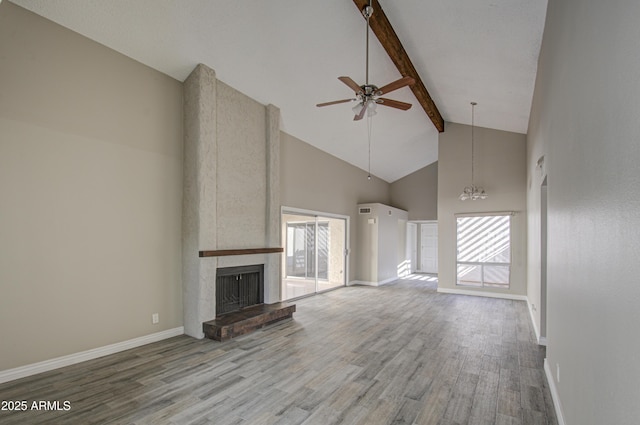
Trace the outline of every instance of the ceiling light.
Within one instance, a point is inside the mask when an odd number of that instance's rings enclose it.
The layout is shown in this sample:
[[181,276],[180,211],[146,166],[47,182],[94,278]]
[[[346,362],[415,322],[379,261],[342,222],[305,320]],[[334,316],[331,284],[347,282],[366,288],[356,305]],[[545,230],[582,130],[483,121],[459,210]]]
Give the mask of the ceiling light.
[[412,86],[416,81],[408,75],[381,87],[369,83],[369,45],[370,19],[373,13],[372,0],[369,0],[369,4],[362,9],[362,13],[366,21],[366,44],[365,77],[365,85],[360,85],[348,76],[342,76],[337,78],[342,82],[353,90],[356,98],[339,100],[321,103],[315,106],[321,107],[354,101],[358,101],[358,105],[352,108],[355,114],[354,121],[358,121],[364,118],[365,114],[369,117],[376,115],[376,103],[380,102],[384,106],[404,110],[410,109],[412,105],[409,103],[388,99],[381,98],[380,96],[406,86]]
[[373,100],[369,100],[368,103],[367,109],[367,113],[368,117],[372,117],[372,116],[376,115],[377,111],[376,113],[377,103]]
[[471,200],[486,199],[488,196],[485,191],[482,187],[475,186],[474,181],[474,109],[477,104],[476,102],[471,102],[472,110],[471,137],[471,149],[472,153],[471,158],[471,186],[465,187],[463,191],[459,196],[460,201]]

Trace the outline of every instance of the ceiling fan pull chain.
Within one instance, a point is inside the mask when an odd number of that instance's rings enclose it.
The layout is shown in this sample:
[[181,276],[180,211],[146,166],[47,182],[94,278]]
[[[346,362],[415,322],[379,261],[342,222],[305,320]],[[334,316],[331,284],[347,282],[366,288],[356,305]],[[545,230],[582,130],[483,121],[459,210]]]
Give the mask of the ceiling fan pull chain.
[[372,121],[373,121],[371,116],[367,116],[368,144],[368,180],[371,180],[371,148],[372,128]]

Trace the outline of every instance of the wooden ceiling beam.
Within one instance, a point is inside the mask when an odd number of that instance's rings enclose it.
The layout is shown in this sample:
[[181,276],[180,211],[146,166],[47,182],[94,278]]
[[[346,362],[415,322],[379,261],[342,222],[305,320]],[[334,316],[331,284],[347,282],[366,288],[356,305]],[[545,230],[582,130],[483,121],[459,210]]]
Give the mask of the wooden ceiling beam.
[[[378,39],[402,76],[407,76],[411,77],[415,80],[415,84],[410,87],[416,98],[439,132],[444,132],[444,121],[435,103],[430,95],[402,45],[398,37],[377,0],[371,0],[374,11],[369,20],[371,29]],[[362,10],[369,4],[369,0],[353,0],[362,15]]]

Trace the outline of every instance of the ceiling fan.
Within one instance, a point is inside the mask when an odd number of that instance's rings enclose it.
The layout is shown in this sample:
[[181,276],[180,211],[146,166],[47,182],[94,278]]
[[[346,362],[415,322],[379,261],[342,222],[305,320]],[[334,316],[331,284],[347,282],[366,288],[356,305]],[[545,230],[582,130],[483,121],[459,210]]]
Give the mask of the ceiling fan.
[[373,8],[370,0],[369,5],[366,5],[362,12],[366,20],[366,80],[364,85],[359,85],[351,78],[347,76],[338,77],[339,80],[352,89],[355,93],[355,98],[345,99],[317,104],[316,107],[321,107],[355,101],[359,102],[351,109],[355,112],[354,120],[361,120],[367,111],[369,116],[375,115],[378,104],[403,110],[407,110],[411,108],[412,104],[381,97],[383,95],[403,87],[412,85],[416,82],[413,78],[406,76],[383,86],[379,88],[373,84],[369,84],[369,31],[370,33],[369,19],[373,13]]

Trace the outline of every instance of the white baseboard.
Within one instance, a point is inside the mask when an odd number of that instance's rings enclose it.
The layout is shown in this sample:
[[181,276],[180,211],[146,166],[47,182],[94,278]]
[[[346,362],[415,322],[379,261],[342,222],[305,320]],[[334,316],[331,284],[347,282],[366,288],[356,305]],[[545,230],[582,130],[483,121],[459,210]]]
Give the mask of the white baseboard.
[[438,287],[436,292],[443,293],[476,296],[484,297],[505,299],[523,301],[527,301],[528,303],[528,298],[524,295],[519,295],[503,293],[490,292],[469,290],[455,289]]
[[357,280],[356,280],[349,282],[348,286],[355,286],[359,285],[364,286],[376,286],[378,285],[373,282]]
[[367,281],[356,280],[352,281],[347,285],[351,286],[354,285],[373,286],[375,287],[380,286],[397,281],[400,277],[393,277],[395,278],[390,278],[379,282]]
[[2,371],[0,371],[0,383],[8,382],[14,380],[78,363],[123,351],[184,334],[184,327],[178,327],[125,341],[93,349],[60,357],[28,365]]
[[378,282],[378,286],[380,286],[385,285],[396,281],[400,278],[398,277],[394,277],[392,278],[391,278]]
[[566,425],[566,422],[564,420],[563,412],[559,397],[558,391],[556,385],[548,360],[545,357],[544,362],[544,369],[547,380],[552,398],[558,422],[558,425]]

